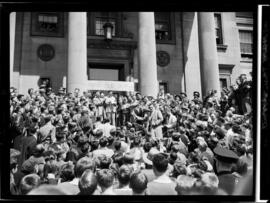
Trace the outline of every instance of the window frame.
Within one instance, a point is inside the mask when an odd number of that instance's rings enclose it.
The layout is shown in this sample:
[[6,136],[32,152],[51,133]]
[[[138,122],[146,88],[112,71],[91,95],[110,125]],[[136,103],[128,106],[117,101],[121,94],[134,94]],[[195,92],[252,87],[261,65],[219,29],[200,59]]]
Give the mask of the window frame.
[[[64,37],[64,13],[62,12],[32,12],[30,15],[31,19],[30,32],[30,36],[36,36],[53,37],[57,37],[61,38]],[[58,20],[58,24],[59,28],[58,29],[56,32],[44,32],[39,30],[38,25],[38,18],[40,14],[42,14],[50,16],[57,16]]]
[[[215,18],[218,17],[219,24],[221,25],[219,25],[220,33],[219,31],[220,35],[219,37],[221,42],[216,44],[218,45],[216,46],[223,45],[224,45],[224,40],[223,25],[223,20],[222,13],[214,13],[214,17],[215,23],[216,21],[216,19]],[[217,27],[216,29],[216,23],[215,25],[215,38],[216,36],[216,31]]]
[[[106,18],[103,16],[99,15],[99,12],[87,12],[87,36],[93,36],[102,38],[105,36],[101,35],[97,35],[96,32],[96,18]],[[108,18],[115,18],[116,25],[115,34],[115,35],[111,37],[115,38],[119,38],[123,36],[123,16],[122,12],[112,12],[117,14],[116,15],[115,17],[112,16]],[[111,11],[110,13],[112,13]]]
[[[254,35],[253,37],[254,34],[252,29],[244,29],[240,28],[238,29],[239,35],[239,40],[240,50],[240,54],[242,59],[248,57],[246,58],[251,58],[253,57],[253,39]],[[247,32],[251,33],[252,36],[251,45],[252,46],[251,49],[252,52],[250,53],[242,53],[241,48],[241,42],[242,44],[240,36],[240,32]],[[245,44],[247,44],[246,42]]]
[[[175,13],[173,12],[168,12],[169,14],[169,21],[156,20],[156,14],[155,17],[155,24],[156,26],[156,22],[168,22],[169,31],[170,33],[170,38],[172,39],[166,40],[157,40],[156,38],[156,44],[176,44],[175,33]],[[156,33],[156,30],[155,31]]]

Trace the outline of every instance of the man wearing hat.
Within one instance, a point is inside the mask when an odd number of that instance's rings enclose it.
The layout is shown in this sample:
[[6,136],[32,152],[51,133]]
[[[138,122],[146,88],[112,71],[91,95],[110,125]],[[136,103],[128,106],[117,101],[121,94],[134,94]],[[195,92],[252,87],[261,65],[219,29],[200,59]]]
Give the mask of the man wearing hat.
[[202,104],[202,102],[200,98],[200,93],[198,91],[194,91],[193,93],[193,97],[194,97],[192,101],[194,104],[200,104],[198,105]]
[[223,189],[226,192],[230,195],[232,195],[236,187],[237,181],[236,177],[232,174],[233,165],[237,162],[239,158],[236,153],[235,153],[231,150],[217,146],[213,151],[215,155],[214,162],[214,170],[217,175],[218,175],[219,183],[219,188]]

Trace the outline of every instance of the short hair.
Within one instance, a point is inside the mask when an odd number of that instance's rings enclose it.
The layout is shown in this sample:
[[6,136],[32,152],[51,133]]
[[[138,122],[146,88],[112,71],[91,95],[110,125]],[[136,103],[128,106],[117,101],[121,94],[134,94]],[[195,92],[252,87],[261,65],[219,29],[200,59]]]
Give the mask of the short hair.
[[139,171],[140,172],[136,172],[132,174],[130,179],[130,183],[129,185],[132,190],[136,193],[142,193],[147,187],[148,181],[147,176],[143,173]]
[[41,184],[40,177],[36,174],[31,174],[24,176],[21,181],[20,184],[20,193],[23,195],[25,195],[33,189],[37,187]]
[[95,175],[92,170],[88,169],[86,169],[82,175],[79,181],[79,184],[78,184],[80,191],[80,195],[89,195],[93,194],[97,187],[97,179]]
[[110,145],[113,144],[114,140],[114,137],[113,136],[109,136],[107,140],[108,140],[108,144]]
[[107,145],[108,141],[106,137],[102,137],[99,142],[99,143],[101,147],[105,147]]
[[149,152],[152,146],[150,142],[146,142],[143,146],[143,148],[145,152]]
[[185,175],[187,174],[187,170],[185,165],[181,163],[177,162],[175,162],[173,166],[174,168],[172,174],[173,172],[173,177],[177,178],[179,175]]
[[121,146],[121,141],[116,141],[114,144],[115,151],[116,150],[120,150]]
[[91,141],[91,151],[93,151],[97,149],[98,149],[99,145],[99,141],[98,140],[96,141]]
[[98,185],[100,185],[102,187],[108,188],[112,186],[114,181],[114,174],[112,170],[110,169],[104,169],[97,171],[97,177]]
[[184,175],[179,175],[177,178],[176,182],[177,184],[176,188],[175,188],[178,193],[179,194],[181,194],[184,190],[185,192],[187,191],[191,191],[194,187],[196,180],[196,179],[190,176]]
[[123,155],[119,154],[115,156],[114,157],[114,163],[118,164],[119,168],[123,163]]
[[123,163],[126,164],[133,164],[134,163],[134,159],[133,155],[129,152],[127,152],[123,157]]
[[46,178],[49,173],[58,174],[59,170],[59,166],[54,162],[49,162],[45,164],[44,167],[44,177]]
[[127,185],[129,183],[132,171],[131,168],[126,165],[122,165],[119,169],[118,178],[119,182],[124,185]]
[[64,182],[73,180],[75,176],[74,171],[74,164],[72,162],[68,162],[68,163],[62,165],[60,169],[60,177],[63,181]]
[[211,194],[215,193],[218,189],[219,181],[218,176],[217,178],[216,174],[207,172],[201,175],[201,186],[203,190],[203,193],[206,194]]
[[138,137],[137,135],[134,139],[133,144],[136,146],[138,146],[141,142],[139,135]]
[[107,118],[104,118],[104,123],[107,123],[111,121]]
[[112,161],[110,160],[112,159],[107,156],[103,154],[102,155],[98,157],[99,164],[99,168],[102,169],[109,169],[109,167]]
[[84,158],[79,159],[76,164],[75,167],[75,176],[77,177],[81,177],[81,176],[86,169],[89,169],[94,171],[95,170],[95,166],[94,161],[87,157],[82,157]]
[[152,161],[153,162],[153,166],[157,171],[162,173],[166,171],[168,166],[168,162],[169,162],[167,158],[166,158],[164,154],[160,153],[159,154],[155,154]]

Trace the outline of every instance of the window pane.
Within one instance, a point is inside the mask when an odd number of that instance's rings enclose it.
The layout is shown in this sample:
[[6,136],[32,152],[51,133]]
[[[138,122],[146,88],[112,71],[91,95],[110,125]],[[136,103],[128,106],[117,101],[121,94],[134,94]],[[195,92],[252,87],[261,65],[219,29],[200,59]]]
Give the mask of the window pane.
[[168,12],[155,12],[155,29],[156,39],[159,40],[171,40],[170,19],[170,13]]
[[223,43],[222,36],[222,32],[221,19],[221,15],[219,14],[214,14],[215,26],[216,33],[215,31],[216,37],[216,42],[217,44],[221,44]]
[[252,32],[250,31],[244,31],[240,30],[239,32],[240,42],[241,53],[244,54],[252,54],[252,45],[253,39]]
[[113,29],[112,36],[115,36],[116,24],[116,20],[112,18],[98,18],[100,17],[96,18],[96,27],[95,34],[98,35],[104,35],[104,30],[103,25],[107,22],[109,21],[113,26]]

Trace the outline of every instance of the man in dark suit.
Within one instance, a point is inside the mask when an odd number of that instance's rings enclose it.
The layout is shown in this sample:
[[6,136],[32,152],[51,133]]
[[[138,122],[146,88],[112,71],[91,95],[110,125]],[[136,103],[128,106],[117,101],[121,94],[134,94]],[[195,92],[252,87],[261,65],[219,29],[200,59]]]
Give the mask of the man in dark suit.
[[233,173],[232,171],[234,163],[236,163],[239,157],[231,150],[221,147],[216,147],[213,151],[215,155],[214,164],[214,170],[218,177],[219,181],[219,188],[225,191],[228,195],[232,195],[236,187],[237,183],[237,178],[236,176],[231,173]]
[[36,134],[37,130],[35,126],[35,124],[31,124],[28,130],[27,136],[22,138],[21,141],[20,149],[21,155],[19,159],[19,168],[22,164],[22,163],[30,157],[33,149],[36,146],[37,142],[37,136]]

